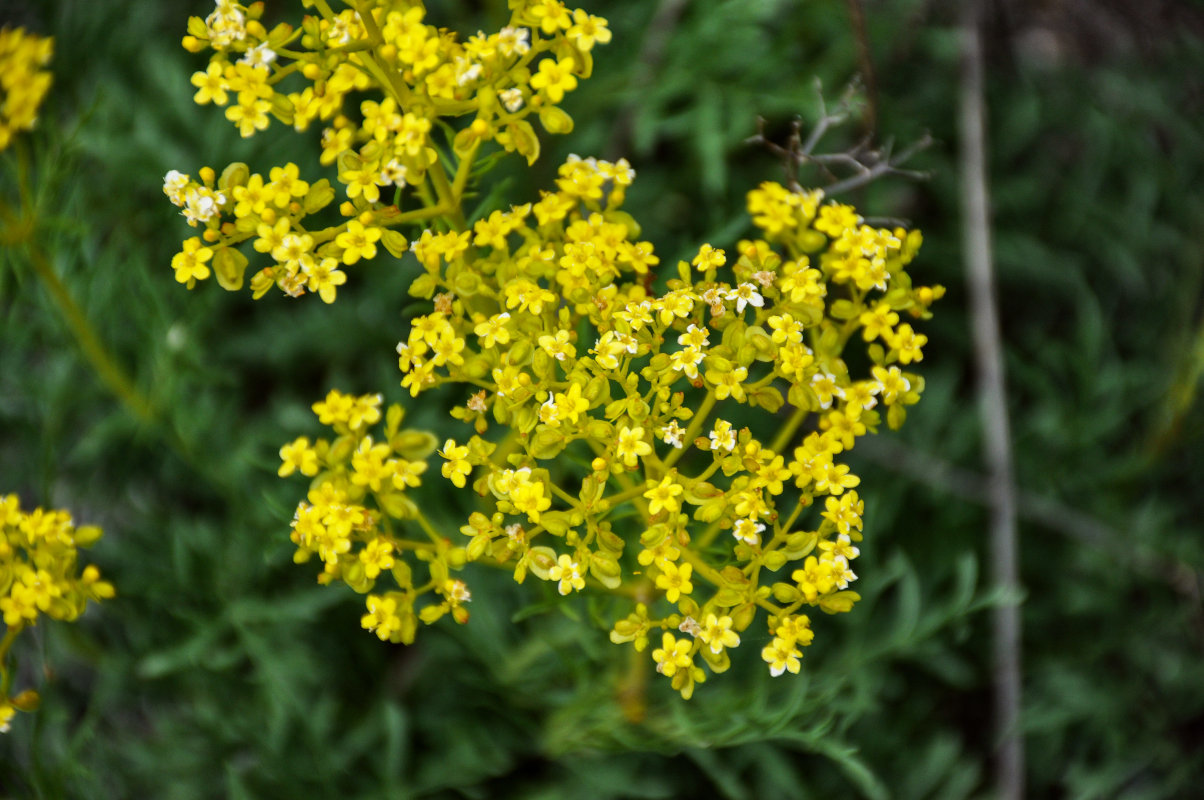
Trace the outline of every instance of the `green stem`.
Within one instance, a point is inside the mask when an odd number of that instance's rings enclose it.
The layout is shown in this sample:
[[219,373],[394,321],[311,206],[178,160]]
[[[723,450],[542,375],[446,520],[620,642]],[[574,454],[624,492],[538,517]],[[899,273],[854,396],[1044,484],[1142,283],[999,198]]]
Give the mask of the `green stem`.
[[509,468],[508,456],[518,450],[522,443],[522,433],[516,429],[511,429],[506,436],[498,445],[490,456],[490,460],[501,469],[505,469]]
[[464,231],[467,227],[467,222],[459,201],[449,181],[442,162],[437,160],[427,171],[441,205],[448,209],[447,217],[453,228],[458,231]]
[[558,497],[563,501],[580,510],[581,504],[579,500],[566,492],[558,486],[553,483],[549,483],[548,485],[554,495]]
[[12,675],[8,670],[6,666],[6,661],[8,652],[13,642],[23,626],[19,625],[8,628],[2,640],[0,640],[0,700],[5,699],[9,696],[9,691],[11,687]]
[[701,556],[688,546],[684,546],[681,551],[683,558],[694,567],[694,573],[704,578],[718,588],[724,587],[724,581],[720,573],[704,561]]
[[452,194],[457,206],[461,206],[464,192],[477,153],[481,145],[481,140],[476,140],[470,149],[460,161],[452,185]]
[[156,417],[152,404],[141,394],[127,374],[107,350],[82,310],[54,271],[44,253],[32,242],[27,242],[30,260],[39,279],[48,291],[58,310],[67,323],[79,346],[97,374],[135,416],[145,422],[152,422]]
[[795,522],[804,508],[810,507],[811,503],[804,503],[801,497],[793,511],[784,523],[781,523],[777,526],[781,533],[780,537],[776,535],[773,540],[766,546],[765,551],[769,552],[785,541],[785,538],[789,533]]
[[788,443],[808,414],[808,410],[798,406],[793,412],[791,416],[775,437],[769,448],[776,453],[780,453],[783,447]]
[[763,599],[755,600],[756,605],[767,610],[770,614],[779,618],[790,613],[792,609],[796,609],[801,606],[801,602],[790,607],[790,610],[779,607],[767,600]]
[[633,499],[642,495],[646,489],[643,485],[634,485],[614,495],[602,498],[608,505],[611,510],[628,500]]
[[[614,475],[615,479],[624,490],[623,495],[630,498],[646,524],[650,523],[651,517],[649,513],[647,504],[642,497],[645,488],[634,482],[624,472]],[[601,457],[605,455],[605,449],[596,441],[585,439],[587,443],[597,456]]]
[[720,521],[715,521],[708,526],[701,535],[696,538],[697,548],[701,550],[709,546],[717,536],[721,529]]
[[[365,54],[364,58],[365,66],[381,83],[383,87],[391,91],[400,109],[404,110],[409,106],[410,94],[409,89],[395,70],[390,70],[380,64],[373,55]],[[370,8],[361,0],[357,0],[355,6],[361,21],[371,41],[376,48],[384,45],[384,37],[371,12]]]
[[420,510],[416,512],[415,519],[419,525],[435,545],[440,545],[445,541],[445,537],[441,536],[433,527]]
[[416,551],[423,550],[432,550],[436,548],[432,543],[403,539],[399,539],[390,537],[388,542],[397,550],[412,550]]

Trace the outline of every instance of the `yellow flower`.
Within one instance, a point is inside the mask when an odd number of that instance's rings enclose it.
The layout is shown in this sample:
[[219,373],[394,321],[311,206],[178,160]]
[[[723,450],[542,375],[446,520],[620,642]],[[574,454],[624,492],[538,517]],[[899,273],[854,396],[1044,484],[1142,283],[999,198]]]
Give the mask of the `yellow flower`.
[[724,648],[734,648],[740,644],[740,636],[732,630],[733,620],[730,616],[717,617],[714,613],[709,613],[706,617],[699,633],[699,638],[710,647],[711,653],[720,654]]
[[[17,628],[28,622],[32,624],[37,619],[38,607],[37,603],[38,595],[35,589],[26,581],[22,580],[13,582],[8,596],[0,597],[0,611],[3,615],[5,625],[11,629]],[[21,576],[29,575],[28,571]]]
[[645,441],[645,429],[639,425],[633,428],[624,427],[620,429],[616,449],[616,456],[630,469],[635,468],[640,457],[646,456],[652,453],[652,446]]
[[381,492],[383,483],[392,483],[394,461],[386,461],[391,453],[391,449],[387,443],[375,444],[371,436],[364,436],[351,459],[352,471],[350,479],[353,484],[366,487],[374,492]]
[[815,229],[834,239],[841,237],[847,230],[854,229],[862,220],[852,206],[832,203],[821,208],[814,224]]
[[256,131],[266,129],[270,122],[268,113],[271,108],[271,102],[258,98],[250,92],[239,92],[238,97],[238,102],[226,108],[225,116],[238,127],[241,136],[245,138],[252,136]]
[[472,467],[468,459],[469,448],[465,446],[457,446],[453,439],[448,438],[445,443],[443,449],[438,453],[448,461],[442,467],[442,474],[445,478],[449,478],[454,485],[460,488],[464,488],[466,481],[466,476],[471,473]]
[[762,659],[769,664],[771,675],[775,677],[780,676],[786,671],[796,674],[800,671],[800,660],[802,653],[790,639],[775,638],[771,644],[762,649]]
[[679,566],[671,562],[665,562],[658,565],[662,573],[656,577],[656,587],[666,591],[666,599],[673,604],[677,601],[682,594],[690,595],[694,589],[690,579],[693,567],[689,563]]
[[[848,535],[862,528],[862,517],[864,503],[860,500],[856,491],[850,491],[838,497],[828,497],[825,502],[825,511],[821,513],[824,518],[829,520],[835,525],[843,540],[848,540]],[[856,547],[846,550],[837,551],[836,555],[843,555],[851,559],[859,555]],[[821,541],[820,548],[830,549],[832,545]]]
[[375,579],[384,571],[390,569],[394,564],[392,543],[380,538],[376,538],[369,542],[359,554],[359,559],[364,566],[364,574],[370,579]]
[[807,602],[814,603],[819,595],[826,594],[832,590],[835,584],[835,578],[832,573],[832,565],[830,561],[822,561],[813,556],[808,556],[804,563],[804,568],[793,571],[792,578],[797,584]]
[[190,288],[198,280],[204,280],[210,276],[210,268],[205,264],[213,257],[213,251],[209,248],[202,245],[199,237],[191,237],[183,242],[183,250],[172,258],[172,267],[175,271],[175,278],[178,283],[188,284]]
[[578,422],[580,415],[588,410],[590,404],[588,399],[582,396],[581,384],[573,383],[566,393],[555,393],[555,404],[557,408],[558,419],[574,424]]
[[299,179],[299,167],[294,163],[290,162],[281,167],[273,167],[269,172],[270,187],[274,204],[281,209],[285,208],[291,200],[305,197],[309,191],[310,187],[308,183]]
[[671,677],[680,669],[688,669],[693,663],[691,653],[692,645],[689,639],[677,640],[672,634],[665,632],[662,637],[662,647],[653,651],[652,656],[657,666],[657,671],[667,677]]
[[612,33],[607,27],[608,23],[606,19],[591,15],[581,9],[574,9],[573,14],[573,24],[566,33],[567,38],[583,51],[591,50],[595,42],[605,44],[611,41]]
[[726,263],[726,255],[724,250],[715,248],[708,244],[703,244],[691,263],[701,271],[721,267]]
[[558,61],[549,58],[540,61],[539,70],[530,80],[530,85],[544,94],[554,103],[558,103],[563,99],[565,92],[573,90],[577,85],[577,78],[571,73],[575,66],[575,60],[571,56]]
[[[466,38],[428,23],[421,0],[378,4],[375,22],[348,9],[307,20],[305,35],[267,33],[257,5],[221,0],[209,18],[191,21],[186,48],[215,51],[209,67],[193,76],[197,102],[227,103],[225,113],[247,137],[277,119],[301,130],[321,124],[321,164],[336,167],[338,184],[303,181],[295,163],[272,168],[268,181],[241,165],[166,175],[163,192],[198,233],[172,261],[178,280],[190,286],[213,271],[227,289],[244,283],[243,243],[272,259],[251,269],[251,292],[316,293],[331,303],[346,280],[342,267],[412,249],[420,267],[408,293],[423,304],[397,346],[401,385],[412,396],[446,385],[455,424],[472,426],[467,440],[402,429],[399,405],[382,414],[380,396],[331,393],[313,407],[332,440],[297,439],[281,448],[280,474],[313,478],[290,528],[298,562],[318,556],[321,583],[341,581],[362,594],[389,580],[398,590],[369,595],[362,625],[384,640],[410,642],[418,622],[467,621],[468,586],[451,575],[469,563],[505,564],[519,583],[532,573],[566,595],[595,583],[630,598],[635,582],[653,580],[659,614],[642,605],[614,626],[612,639],[645,650],[652,631],[669,629],[652,655],[658,669],[686,699],[713,672],[725,671],[752,614],[721,615],[730,599],[769,611],[773,643],[761,653],[774,676],[795,671],[812,634],[806,616],[791,614],[805,602],[829,612],[851,609],[862,514],[857,477],[833,458],[883,422],[896,428],[923,388],[922,379],[899,368],[921,360],[926,339],[898,318],[926,319],[940,288],[915,287],[905,270],[919,246],[918,234],[867,225],[850,205],[822,205],[824,195],[766,182],[748,194],[748,208],[763,237],[737,243],[735,264],[709,242],[671,274],[652,280],[658,258],[622,205],[635,174],[628,162],[573,156],[558,166],[554,186],[533,202],[474,213],[464,200],[491,191],[480,178],[492,166],[494,145],[534,162],[541,148],[535,125],[555,134],[572,128],[559,104],[593,66],[592,48],[611,39],[606,20],[555,0],[513,0],[506,28]],[[451,545],[411,496],[440,440],[441,473],[458,489],[473,488],[484,505],[463,528],[464,546]],[[23,625],[76,595],[102,596],[98,575],[73,588],[42,562],[13,574],[2,612]],[[751,432],[779,417],[783,431],[810,430],[802,441],[765,446]],[[43,517],[21,523],[20,541],[51,543],[58,523]],[[801,512],[805,511],[814,531],[787,532]],[[558,556],[549,539],[562,539],[567,552]],[[652,437],[668,445],[662,462]],[[794,585],[768,577],[784,570]]]
[[575,561],[568,554],[561,554],[558,559],[557,564],[548,571],[549,580],[558,581],[558,593],[565,596],[575,589],[580,590],[585,587],[585,581],[580,570],[580,564]]
[[50,72],[42,69],[50,60],[53,48],[53,39],[30,34],[22,28],[4,28],[0,30],[0,151],[8,146],[14,133],[32,129],[36,123],[38,108],[50,86],[52,77]]
[[365,629],[376,634],[381,641],[399,641],[401,632],[402,621],[397,611],[398,603],[397,599],[391,596],[369,595],[365,603],[369,612],[361,617],[361,626]]
[[332,258],[323,258],[319,263],[311,265],[307,272],[308,279],[307,286],[310,291],[318,293],[324,303],[332,303],[336,298],[337,287],[345,284],[347,278],[346,274],[337,268],[339,262]]
[[339,180],[347,185],[347,198],[354,199],[361,196],[367,203],[377,203],[380,199],[380,189],[377,183],[378,175],[369,169],[347,169],[339,173]]
[[312,477],[317,474],[319,467],[317,453],[310,445],[308,437],[302,436],[281,448],[280,455],[282,462],[277,474],[281,477],[286,477],[299,470],[303,475]]
[[733,537],[739,541],[750,546],[756,546],[760,544],[761,540],[760,534],[765,530],[765,525],[757,522],[755,519],[741,518],[736,520],[733,526],[732,533]]
[[[96,602],[115,596],[113,585],[102,579],[98,569],[91,564],[80,569],[80,548],[90,546],[101,537],[101,530],[94,526],[75,526],[70,513],[64,510],[23,510],[16,495],[0,496],[0,616],[7,631],[4,640],[4,651],[21,631],[45,618],[68,622],[76,620],[84,611],[88,601]],[[34,711],[37,705],[37,693],[32,690],[23,691],[10,698],[5,692],[9,689],[14,673],[7,670],[15,665],[0,663],[0,733],[7,731],[15,711]]]
[[892,366],[888,369],[880,366],[874,366],[871,370],[874,377],[878,382],[880,387],[880,394],[885,404],[890,405],[896,402],[901,396],[906,394],[911,388],[910,382],[896,366]]
[[928,339],[925,335],[916,333],[910,324],[903,324],[894,331],[893,335],[886,337],[893,351],[897,352],[899,362],[905,365],[923,360],[922,347],[927,343]]
[[648,511],[649,515],[655,515],[663,509],[671,513],[675,513],[680,510],[680,502],[678,498],[683,492],[683,487],[674,482],[672,476],[666,475],[659,484],[652,486],[643,494],[649,500]]
[[892,332],[892,327],[899,322],[899,315],[893,311],[888,303],[884,301],[877,301],[873,308],[862,313],[858,321],[863,326],[862,335],[864,340],[868,342],[880,337],[890,340]]
[[343,264],[352,265],[362,258],[376,258],[376,244],[380,239],[380,228],[367,228],[356,218],[347,223],[347,230],[335,237],[335,244],[343,248]]
[[559,0],[533,0],[529,5],[528,10],[532,17],[538,20],[540,28],[545,34],[552,34],[558,30],[570,27],[571,19],[568,11]]
[[496,344],[507,344],[510,340],[510,333],[506,326],[510,319],[510,314],[506,311],[492,316],[476,325],[473,329],[483,348],[492,348]]
[[218,105],[225,105],[228,101],[225,82],[222,68],[218,62],[211,62],[204,72],[195,72],[191,78],[191,83],[199,89],[194,95],[194,102],[201,105],[212,102]]

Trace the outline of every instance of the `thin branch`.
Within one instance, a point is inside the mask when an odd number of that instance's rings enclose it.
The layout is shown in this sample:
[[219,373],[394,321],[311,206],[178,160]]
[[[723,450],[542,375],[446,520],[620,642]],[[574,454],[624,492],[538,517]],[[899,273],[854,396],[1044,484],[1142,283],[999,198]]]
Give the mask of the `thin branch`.
[[[770,140],[765,133],[765,119],[758,117],[756,134],[746,139],[745,144],[762,146],[783,162],[787,187],[799,192],[798,168],[806,163],[820,168],[833,181],[823,188],[825,195],[832,196],[858,188],[887,175],[895,175],[910,179],[923,180],[929,177],[927,172],[903,169],[902,165],[934,142],[927,132],[918,140],[896,154],[890,141],[877,149],[870,147],[868,138],[845,152],[833,153],[815,153],[820,141],[831,129],[847,121],[853,112],[859,86],[856,82],[847,87],[834,109],[829,110],[823,99],[822,89],[817,81],[819,117],[804,141],[801,120],[794,119],[785,146]],[[846,173],[846,177],[838,178],[836,168]]]
[[911,220],[905,218],[876,216],[872,217],[864,217],[862,221],[866,224],[876,228],[894,228],[901,227],[910,229],[912,225]]
[[[918,152],[930,146],[934,139],[926,132],[920,139],[897,155],[885,158],[869,166],[865,166],[860,174],[850,177],[824,188],[825,195],[832,196],[858,188],[886,175],[892,175],[917,180],[925,180],[929,178],[929,172],[899,169],[899,165],[903,164]],[[878,157],[879,153],[872,151],[868,154],[871,159]]]
[[[968,288],[971,302],[972,329],[978,372],[978,389],[990,499],[991,568],[995,585],[1009,596],[1017,596],[1019,585],[1015,487],[1007,407],[1002,345],[993,272],[989,202],[980,0],[966,0],[963,6],[962,31],[963,56],[960,105],[962,202]],[[1021,726],[1021,619],[1016,603],[998,605],[994,613],[994,726],[998,753],[995,795],[1002,800],[1023,800],[1025,789],[1024,745]]]

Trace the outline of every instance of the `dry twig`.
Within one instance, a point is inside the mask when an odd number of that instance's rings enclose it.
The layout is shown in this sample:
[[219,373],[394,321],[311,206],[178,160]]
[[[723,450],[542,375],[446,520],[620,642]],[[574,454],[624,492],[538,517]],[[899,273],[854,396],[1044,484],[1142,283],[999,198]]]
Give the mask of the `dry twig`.
[[[1018,572],[1015,486],[1007,408],[1002,346],[992,262],[981,29],[981,1],[965,0],[962,22],[963,52],[960,107],[962,199],[967,278],[971,304],[971,322],[978,372],[978,388],[990,498],[991,565],[994,584],[1008,596],[1018,596],[1019,584]],[[998,605],[994,613],[994,709],[995,739],[998,747],[996,795],[1001,800],[1021,800],[1024,795],[1024,746],[1021,725],[1021,620],[1016,603]]]
[[854,190],[888,174],[921,181],[929,177],[927,172],[903,169],[902,165],[934,142],[927,132],[919,140],[895,153],[892,141],[888,140],[880,147],[872,147],[868,139],[864,139],[847,151],[835,153],[815,153],[819,143],[829,131],[847,121],[855,112],[855,101],[859,87],[857,83],[849,84],[835,108],[828,110],[818,80],[816,86],[819,97],[819,117],[804,141],[801,119],[793,119],[786,145],[779,145],[765,135],[765,119],[757,117],[757,134],[745,140],[745,144],[761,145],[783,162],[787,187],[794,191],[802,190],[797,175],[800,167],[809,164],[819,167],[831,182],[824,188],[825,196],[832,196]]

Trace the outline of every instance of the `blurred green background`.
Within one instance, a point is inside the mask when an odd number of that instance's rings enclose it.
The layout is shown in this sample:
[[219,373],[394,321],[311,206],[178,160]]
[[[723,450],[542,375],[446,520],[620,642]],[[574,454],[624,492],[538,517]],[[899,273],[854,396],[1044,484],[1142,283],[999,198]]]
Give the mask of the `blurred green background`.
[[[991,796],[990,607],[1010,600],[990,588],[980,440],[960,238],[957,111],[957,16],[936,0],[861,0],[875,133],[907,144],[929,130],[938,142],[908,165],[933,173],[928,183],[885,179],[849,197],[865,212],[911,219],[927,240],[912,274],[950,289],[925,329],[927,393],[899,434],[883,434],[850,454],[867,505],[858,608],[823,621],[800,677],[771,679],[752,653],[685,703],[656,684],[646,723],[624,722],[613,696],[626,654],[590,623],[590,608],[477,569],[472,623],[425,628],[412,648],[384,645],[358,627],[363,601],[348,590],[317,587],[312,566],[294,567],[286,531],[301,485],[274,477],[280,444],[316,430],[308,405],[333,387],[400,398],[392,348],[403,332],[405,274],[382,261],[354,271],[337,304],[226,294],[211,282],[190,293],[174,282],[168,262],[190,230],[160,192],[163,173],[245,160],[258,172],[291,159],[316,173],[317,137],[279,128],[243,141],[215,109],[193,106],[188,76],[205,62],[178,47],[188,14],[208,14],[211,2],[0,1],[0,19],[56,37],[55,83],[30,148],[39,194],[39,243],[104,340],[160,411],[158,423],[139,422],[95,377],[20,250],[0,254],[0,490],[104,526],[106,536],[89,554],[120,592],[75,625],[45,624],[21,638],[22,684],[41,688],[44,706],[0,739],[0,796],[16,798],[577,798],[950,798]],[[1170,798],[1198,796],[1204,783],[1204,640],[1200,385],[1204,362],[1204,2],[1024,1],[993,5],[987,21],[989,132],[997,268],[1019,494],[1027,783],[1031,797]],[[568,152],[629,158],[640,174],[626,204],[666,262],[747,233],[743,193],[782,172],[769,153],[743,144],[761,114],[780,138],[794,116],[816,118],[815,76],[834,97],[866,64],[847,0],[620,0],[582,4],[611,20],[615,41],[596,52],[596,73],[567,102],[577,131],[549,142],[535,170],[503,169],[513,199],[533,198]],[[467,33],[501,24],[508,14],[500,2],[430,2],[432,20]],[[827,141],[837,151],[867,132],[857,120]],[[273,0],[268,15],[296,19],[292,4]],[[428,406],[410,419],[436,421],[443,411]],[[424,501],[447,507],[435,480]]]

